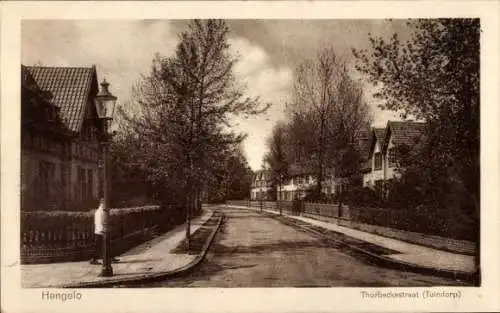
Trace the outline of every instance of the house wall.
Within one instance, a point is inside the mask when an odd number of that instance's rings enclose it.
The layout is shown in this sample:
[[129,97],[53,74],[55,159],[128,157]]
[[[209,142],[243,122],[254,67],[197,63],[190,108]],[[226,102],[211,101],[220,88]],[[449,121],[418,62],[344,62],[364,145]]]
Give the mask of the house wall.
[[[24,131],[21,153],[21,207],[23,211],[46,210],[68,210],[72,209],[83,210],[91,209],[89,205],[95,203],[99,194],[100,178],[98,165],[99,151],[97,142],[81,142],[77,140],[68,146],[64,139],[57,134],[48,136],[39,132]],[[78,173],[79,169],[83,170],[81,180],[78,180]],[[90,174],[93,178],[89,180]],[[70,153],[69,158],[66,153]]]
[[21,208],[23,211],[46,210],[62,210],[66,197],[63,173],[65,172],[64,154],[64,142],[53,137],[40,133],[36,134],[27,130],[22,136],[23,140],[21,148]]
[[[72,144],[71,147],[72,158],[70,162],[71,172],[70,170],[69,184],[70,188],[69,192],[72,205],[83,206],[79,209],[83,210],[92,209],[86,207],[97,200],[99,193],[100,183],[102,179],[102,174],[98,167],[99,163],[100,153],[97,142],[84,142],[76,139]],[[82,174],[79,182],[79,172],[83,173]],[[90,180],[90,175],[92,179]]]

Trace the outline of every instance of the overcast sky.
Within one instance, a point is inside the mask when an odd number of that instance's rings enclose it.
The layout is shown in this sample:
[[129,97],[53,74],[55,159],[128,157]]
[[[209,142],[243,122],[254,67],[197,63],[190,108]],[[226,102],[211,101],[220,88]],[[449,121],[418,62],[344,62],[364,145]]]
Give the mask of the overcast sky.
[[[326,46],[333,46],[339,55],[352,63],[351,48],[369,48],[368,33],[385,37],[389,36],[396,32],[405,38],[408,31],[402,21],[364,20],[228,20],[231,31],[230,39],[231,51],[239,56],[239,61],[234,68],[238,78],[246,82],[249,93],[273,104],[267,115],[237,121],[237,128],[249,134],[243,145],[250,165],[255,170],[260,168],[265,150],[265,139],[270,133],[275,122],[283,117],[284,103],[289,93],[292,81],[294,68],[305,58],[314,57],[319,49]],[[149,20],[50,20],[24,20],[22,26],[22,61],[24,65],[69,66],[89,66],[96,64],[99,82],[104,76],[110,83],[110,89],[118,98],[118,105],[129,105],[132,87],[142,74],[148,74],[154,54],[172,55],[178,40],[178,33],[184,29],[187,21]],[[397,119],[393,113],[381,111],[372,99],[367,85],[366,98],[372,107],[375,126],[385,125],[388,119]]]

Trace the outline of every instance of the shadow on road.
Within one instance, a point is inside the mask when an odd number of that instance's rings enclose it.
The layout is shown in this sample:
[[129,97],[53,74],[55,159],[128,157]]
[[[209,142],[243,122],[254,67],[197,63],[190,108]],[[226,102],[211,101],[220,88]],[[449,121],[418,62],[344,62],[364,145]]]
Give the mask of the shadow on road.
[[118,262],[116,262],[120,264],[131,263],[139,263],[152,262],[161,261],[164,259],[158,258],[154,259],[148,258],[150,259],[145,259],[137,258],[139,259],[121,260]]
[[[391,269],[373,264],[372,260],[349,249],[346,244],[332,239],[346,239],[333,232],[325,232],[318,229],[304,229],[288,223],[280,223],[263,215],[253,212],[223,208],[226,218],[218,232],[205,260],[188,274],[156,283],[142,285],[142,287],[300,287],[304,288],[319,287],[366,287],[464,285],[460,282],[406,271],[404,269]],[[362,248],[381,254],[393,252],[368,246]]]
[[249,246],[242,245],[230,246],[226,246],[217,242],[212,248],[212,252],[217,255],[240,254],[260,254],[273,252],[280,251],[286,251],[288,250],[296,252],[299,248],[316,248],[320,247],[327,248],[329,247],[328,243],[320,240],[314,241],[292,241],[280,240],[272,243],[256,244]]
[[246,268],[251,268],[259,265],[257,264],[247,264],[225,263],[220,263],[215,260],[213,255],[209,255],[198,268],[187,275],[180,277],[172,278],[167,281],[150,284],[143,285],[142,287],[167,287],[171,286],[180,287],[187,287],[194,283],[201,281],[209,281],[212,276],[216,275],[221,272],[229,270],[234,270]]

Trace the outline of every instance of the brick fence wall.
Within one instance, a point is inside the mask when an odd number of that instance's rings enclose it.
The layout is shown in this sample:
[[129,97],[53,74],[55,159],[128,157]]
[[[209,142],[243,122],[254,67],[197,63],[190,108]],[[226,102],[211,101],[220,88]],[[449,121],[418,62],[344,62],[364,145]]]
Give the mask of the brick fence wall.
[[[94,249],[93,212],[89,211],[83,212],[55,211],[51,212],[39,211],[41,212],[22,212],[21,219],[21,263],[46,263],[84,260],[89,259]],[[172,215],[176,208],[153,205],[133,208],[110,209],[110,234],[113,253],[117,255],[143,242],[151,239],[158,234],[164,232],[182,222],[184,220],[177,220]]]

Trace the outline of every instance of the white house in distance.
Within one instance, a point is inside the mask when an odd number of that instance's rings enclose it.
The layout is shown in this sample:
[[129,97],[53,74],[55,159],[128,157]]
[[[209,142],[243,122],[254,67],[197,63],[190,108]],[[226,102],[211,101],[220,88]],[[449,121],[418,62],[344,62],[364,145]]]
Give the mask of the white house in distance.
[[281,191],[277,189],[278,196],[278,200],[291,201],[295,199],[303,199],[306,195],[306,191],[316,183],[316,179],[314,178],[313,174],[309,173],[299,174],[293,175],[283,183],[281,187]]
[[406,144],[411,148],[417,144],[424,132],[425,128],[425,122],[403,121],[388,121],[386,128],[373,128],[372,132],[369,157],[365,167],[362,169],[363,173],[363,187],[369,187],[380,186],[383,182],[392,178],[395,176],[396,160],[396,147]]
[[270,172],[266,170],[259,170],[254,173],[251,189],[251,200],[270,200],[271,197],[270,192],[272,189],[272,185],[271,181]]
[[283,201],[291,201],[295,199],[303,199],[306,195],[306,191],[316,184],[316,179],[314,174],[312,170],[307,165],[301,164],[292,164],[288,170],[288,177],[282,183],[281,187],[277,186],[276,190],[277,194],[277,199]]

